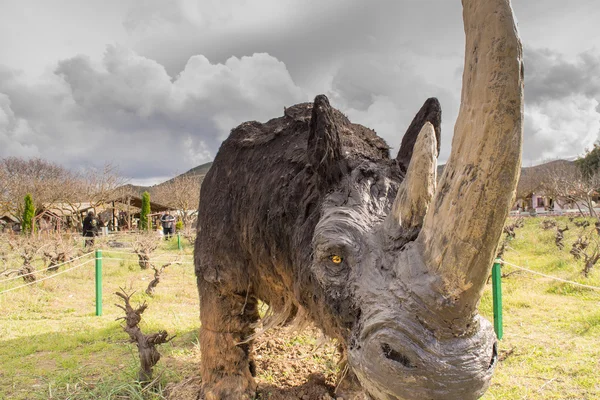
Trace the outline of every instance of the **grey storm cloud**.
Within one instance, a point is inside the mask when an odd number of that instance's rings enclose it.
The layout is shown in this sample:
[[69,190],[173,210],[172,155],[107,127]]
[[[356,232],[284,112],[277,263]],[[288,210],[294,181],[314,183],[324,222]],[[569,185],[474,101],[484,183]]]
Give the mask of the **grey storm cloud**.
[[[69,54],[67,45],[56,46],[61,55],[37,80],[18,71],[18,66],[0,67],[0,156],[43,157],[76,169],[87,164],[99,165],[107,161],[118,164],[123,173],[135,179],[169,177],[212,159],[230,130],[246,120],[264,121],[283,114],[283,107],[309,100],[322,93],[330,97],[332,104],[358,123],[374,129],[395,151],[407,126],[427,97],[438,97],[443,108],[441,162],[447,159],[459,105],[464,42],[459,1],[415,0],[365,2],[361,0],[264,0],[256,3],[243,0],[200,1],[194,0],[132,0],[107,6],[111,13],[93,24],[96,30],[107,25],[105,53],[82,48]],[[585,51],[575,58],[563,49],[544,49],[538,27],[563,17],[564,2],[557,0],[513,0],[525,45],[526,93],[524,163],[553,158],[574,156],[598,140],[599,58],[595,50]],[[73,32],[57,25],[58,39],[75,34],[82,36],[76,43],[84,44],[85,31]],[[33,47],[17,56],[21,63],[36,54]],[[589,12],[572,9],[584,26]],[[103,35],[95,33],[90,37],[96,49]],[[40,48],[45,64],[53,52]],[[89,19],[85,6],[76,15]],[[30,36],[25,42],[32,46],[38,37]],[[575,0],[581,3],[592,4],[589,0]]]
[[576,155],[580,155],[597,141],[600,130],[600,78],[598,74],[600,70],[600,56],[593,50],[579,54],[575,60],[566,60],[562,54],[548,49],[526,48],[524,52],[525,58],[525,131],[524,154],[535,155],[533,160],[538,161],[561,158],[571,158]]
[[13,147],[3,146],[0,155],[40,156],[75,166],[83,163],[95,164],[102,159],[116,162],[126,174],[140,178],[169,175],[212,160],[219,144],[234,126],[246,120],[264,120],[283,113],[283,105],[307,100],[303,91],[294,84],[283,63],[264,53],[240,58],[232,57],[223,64],[212,64],[203,56],[192,56],[182,72],[174,78],[170,77],[161,65],[122,47],[109,46],[101,63],[95,63],[86,56],[78,56],[59,62],[58,66],[42,87],[30,87],[13,76],[0,82],[0,102],[7,128],[0,133],[0,140],[13,143]]
[[549,49],[536,49],[526,48],[525,52],[527,89],[526,94],[526,101],[531,104],[538,104],[547,100],[555,100],[578,94],[591,98],[600,98],[600,56],[592,51],[579,54],[575,61],[567,61],[561,54]]

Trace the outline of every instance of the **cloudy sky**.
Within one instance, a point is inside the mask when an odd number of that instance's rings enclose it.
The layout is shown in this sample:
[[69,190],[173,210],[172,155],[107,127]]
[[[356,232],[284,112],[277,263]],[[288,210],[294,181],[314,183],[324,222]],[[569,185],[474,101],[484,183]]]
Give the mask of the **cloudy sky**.
[[[72,168],[113,162],[135,183],[154,183],[211,160],[231,128],[246,120],[264,121],[282,115],[284,106],[313,99],[317,93],[326,93],[334,105],[354,121],[374,129],[396,150],[407,125],[426,98],[436,95],[441,101],[443,112],[441,163],[447,158],[459,103],[464,44],[460,0],[207,0],[0,0],[0,156],[43,157]],[[512,0],[525,50],[526,86],[524,165],[580,155],[600,137],[600,114],[600,4],[595,0]]]

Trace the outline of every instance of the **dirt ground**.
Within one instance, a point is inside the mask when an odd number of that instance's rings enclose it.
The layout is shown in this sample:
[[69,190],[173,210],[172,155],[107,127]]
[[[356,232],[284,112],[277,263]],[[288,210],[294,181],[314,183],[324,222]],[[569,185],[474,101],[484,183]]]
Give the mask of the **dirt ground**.
[[[258,399],[265,400],[287,400],[291,399],[310,400],[321,400],[344,399],[336,396],[334,384],[336,378],[339,355],[333,342],[327,339],[318,339],[321,335],[317,329],[307,328],[300,334],[282,329],[272,329],[257,339],[254,348],[255,359],[257,366]],[[199,375],[194,375],[185,378],[177,384],[171,386],[168,391],[170,400],[200,400],[197,395],[200,391],[201,381]]]

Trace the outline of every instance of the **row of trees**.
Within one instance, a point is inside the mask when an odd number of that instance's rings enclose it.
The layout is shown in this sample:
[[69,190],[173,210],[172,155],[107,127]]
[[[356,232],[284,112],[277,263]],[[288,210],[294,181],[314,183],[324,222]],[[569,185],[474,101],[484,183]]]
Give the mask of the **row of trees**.
[[170,207],[178,211],[179,215],[185,226],[189,226],[196,217],[199,202],[202,177],[195,175],[181,175],[159,185],[150,188],[149,192],[153,200],[160,204]]
[[517,190],[517,198],[525,199],[530,198],[533,193],[541,193],[552,198],[563,208],[568,205],[577,208],[582,212],[589,212],[593,217],[597,217],[594,207],[600,193],[600,146],[596,146],[585,155],[574,162],[559,160],[530,168],[522,174]]
[[[25,213],[26,195],[33,206],[34,215],[43,209],[52,209],[59,205],[75,219],[74,223],[80,223],[78,211],[83,203],[88,203],[91,208],[95,209],[117,198],[123,198],[129,194],[138,196],[141,194],[136,186],[126,185],[127,179],[121,176],[117,167],[109,163],[100,168],[91,167],[80,171],[73,171],[46,160],[37,158],[27,160],[15,157],[0,159],[0,215],[11,215],[22,223]],[[185,226],[191,224],[195,218],[196,210],[198,206],[201,177],[197,175],[181,175],[164,183],[148,188],[149,195],[155,202],[176,210]]]
[[105,165],[100,169],[91,167],[81,171],[72,171],[49,161],[37,158],[27,160],[15,157],[9,157],[0,160],[0,214],[8,214],[21,221],[25,210],[25,197],[29,195],[29,201],[33,201],[34,211],[51,208],[58,204],[70,210],[76,218],[79,207],[84,202],[89,203],[92,208],[98,207],[117,196],[119,190],[126,181],[119,173],[118,168],[110,164]]

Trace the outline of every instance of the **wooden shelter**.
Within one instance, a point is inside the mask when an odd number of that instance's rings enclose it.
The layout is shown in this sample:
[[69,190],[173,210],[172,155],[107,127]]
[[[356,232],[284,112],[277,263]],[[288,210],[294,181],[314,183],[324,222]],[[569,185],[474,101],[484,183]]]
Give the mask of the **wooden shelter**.
[[[116,198],[106,203],[112,204],[112,212],[113,224],[117,219],[115,212],[117,202],[126,206],[127,222],[127,228],[131,230],[132,222],[132,217],[131,206],[141,210],[142,204],[142,198],[139,196],[129,194],[124,196]],[[155,202],[150,201],[150,206],[151,214],[159,213],[166,211],[172,211],[175,209]]]

